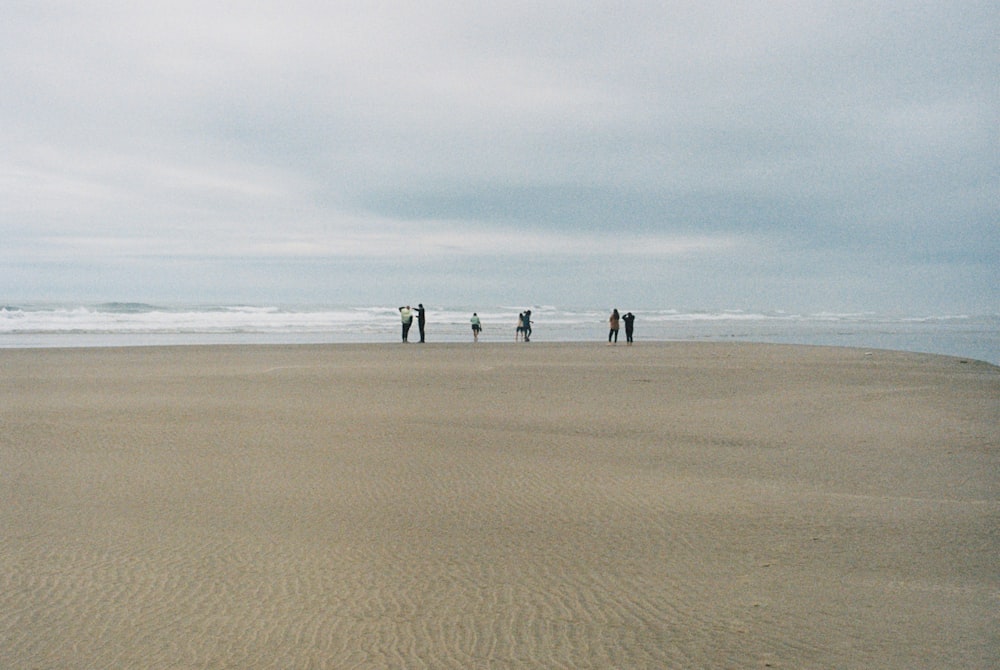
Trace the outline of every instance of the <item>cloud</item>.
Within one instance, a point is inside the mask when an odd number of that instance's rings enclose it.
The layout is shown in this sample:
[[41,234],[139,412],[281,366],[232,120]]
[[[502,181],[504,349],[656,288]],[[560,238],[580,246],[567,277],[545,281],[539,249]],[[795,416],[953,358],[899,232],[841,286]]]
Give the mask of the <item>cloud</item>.
[[[756,277],[807,282],[818,257],[827,281],[866,301],[855,280],[871,262],[901,276],[917,268],[990,306],[1000,303],[996,289],[981,288],[996,272],[998,174],[996,11],[988,1],[939,4],[802,2],[527,3],[111,2],[85,1],[14,3],[0,28],[3,97],[0,101],[0,229],[20,260],[66,258],[73,247],[104,263],[136,258],[387,258],[410,251],[458,262],[474,257],[480,272],[505,272],[510,255],[644,258],[690,262],[692,301],[725,261],[747,253]],[[753,287],[733,294],[738,303],[755,299]],[[579,285],[571,267],[555,284]]]

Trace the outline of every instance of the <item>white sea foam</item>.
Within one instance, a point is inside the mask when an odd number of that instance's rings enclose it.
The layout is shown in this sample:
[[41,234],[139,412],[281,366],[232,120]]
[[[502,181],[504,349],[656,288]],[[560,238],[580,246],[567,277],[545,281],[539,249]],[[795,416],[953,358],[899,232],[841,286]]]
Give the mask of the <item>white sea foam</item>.
[[[400,338],[398,306],[164,305],[116,302],[91,305],[69,304],[29,304],[0,306],[0,347],[91,346],[222,343],[393,342]],[[625,307],[636,314],[636,341],[704,340],[733,340],[899,349],[962,356],[1000,363],[1000,315],[885,315],[868,312],[840,313],[827,311],[808,314],[774,311],[648,309]],[[427,306],[429,342],[453,342],[471,340],[469,317],[476,310],[484,326],[480,341],[512,342],[519,313],[531,308],[535,341],[600,341],[606,338],[609,309],[574,309],[550,305],[522,306]]]

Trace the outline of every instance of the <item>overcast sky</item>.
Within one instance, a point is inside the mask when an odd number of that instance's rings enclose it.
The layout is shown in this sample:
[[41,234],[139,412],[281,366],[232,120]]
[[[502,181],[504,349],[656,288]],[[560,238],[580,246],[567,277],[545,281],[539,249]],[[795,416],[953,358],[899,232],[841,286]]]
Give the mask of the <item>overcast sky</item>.
[[107,301],[495,304],[879,311],[1000,313],[1000,48],[1000,15],[995,2],[711,2],[496,2],[300,2],[7,0],[0,25],[0,301],[59,300]]

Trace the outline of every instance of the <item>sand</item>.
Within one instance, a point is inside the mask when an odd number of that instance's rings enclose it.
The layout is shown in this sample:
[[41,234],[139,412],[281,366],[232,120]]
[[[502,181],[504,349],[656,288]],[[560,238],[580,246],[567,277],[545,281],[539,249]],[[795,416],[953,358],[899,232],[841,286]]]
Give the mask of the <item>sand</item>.
[[1000,369],[971,360],[895,352],[724,343],[502,344],[169,347],[0,351],[0,668],[990,668],[1000,664]]

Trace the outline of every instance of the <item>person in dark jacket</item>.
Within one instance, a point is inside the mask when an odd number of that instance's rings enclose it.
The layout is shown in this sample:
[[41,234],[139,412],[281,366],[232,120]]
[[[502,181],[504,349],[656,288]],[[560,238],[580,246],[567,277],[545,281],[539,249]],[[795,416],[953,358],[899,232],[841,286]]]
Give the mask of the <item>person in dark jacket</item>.
[[416,312],[420,339],[420,343],[425,343],[425,327],[426,319],[424,305],[423,307],[422,303],[417,305]]
[[635,315],[628,311],[622,318],[625,325],[625,331],[627,342],[627,344],[633,344],[633,338]]

